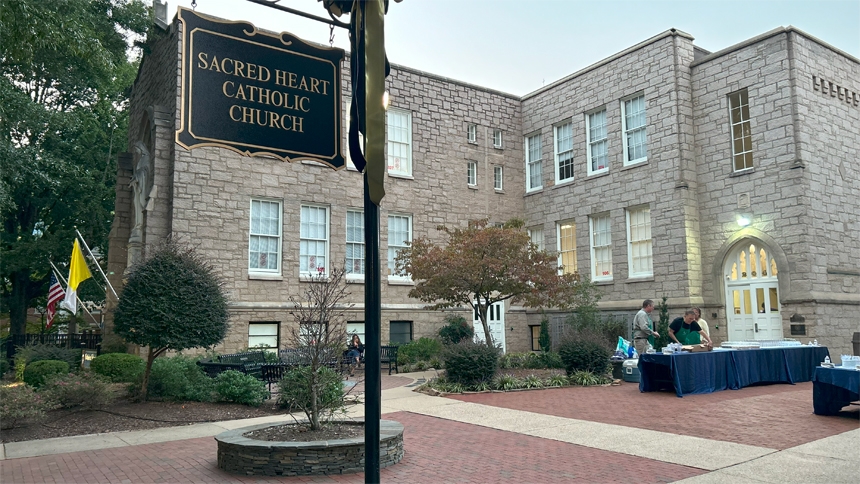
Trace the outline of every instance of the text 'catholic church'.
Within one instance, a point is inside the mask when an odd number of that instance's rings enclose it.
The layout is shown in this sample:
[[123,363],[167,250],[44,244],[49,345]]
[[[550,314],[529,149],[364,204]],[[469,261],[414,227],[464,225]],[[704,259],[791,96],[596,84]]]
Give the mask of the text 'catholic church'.
[[[382,343],[396,343],[436,334],[447,313],[424,309],[424,303],[408,297],[412,281],[393,272],[393,255],[417,236],[443,241],[437,225],[464,226],[468,220],[485,218],[498,223],[516,216],[525,220],[533,242],[558,256],[565,269],[589,275],[603,293],[600,309],[630,320],[644,299],[667,297],[672,318],[691,306],[701,306],[714,341],[794,338],[828,345],[832,356],[851,353],[851,335],[860,329],[860,167],[860,60],[792,27],[779,28],[714,53],[696,47],[690,34],[671,29],[522,97],[395,65],[385,84],[392,101],[387,113],[385,197],[381,205],[380,229],[382,268]],[[150,45],[132,92],[129,139],[133,152],[120,155],[109,265],[118,289],[124,271],[169,234],[194,244],[225,278],[231,302],[230,329],[218,352],[231,352],[258,345],[284,348],[292,321],[289,299],[304,293],[309,275],[346,265],[353,308],[347,328],[364,338],[364,237],[361,175],[349,166],[339,172],[312,162],[285,163],[274,157],[251,157],[213,146],[187,150],[175,141],[181,106],[182,23],[175,19]],[[540,312],[503,303],[491,313],[493,335],[509,353],[536,350]],[[294,106],[295,115],[286,126],[297,130],[306,91],[283,85],[283,99]],[[343,125],[350,101],[348,60],[341,65]],[[280,136],[287,129],[276,122],[271,136]],[[225,95],[237,96],[238,79]]]

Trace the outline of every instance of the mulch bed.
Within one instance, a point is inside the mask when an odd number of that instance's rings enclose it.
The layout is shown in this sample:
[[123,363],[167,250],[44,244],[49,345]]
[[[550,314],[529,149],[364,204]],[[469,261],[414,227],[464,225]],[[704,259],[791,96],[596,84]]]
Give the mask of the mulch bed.
[[312,431],[308,425],[298,425],[294,424],[280,425],[265,428],[253,431],[243,434],[246,438],[263,441],[292,442],[304,442],[334,440],[364,437],[364,425],[341,423],[333,423],[324,426],[320,429],[316,431]]

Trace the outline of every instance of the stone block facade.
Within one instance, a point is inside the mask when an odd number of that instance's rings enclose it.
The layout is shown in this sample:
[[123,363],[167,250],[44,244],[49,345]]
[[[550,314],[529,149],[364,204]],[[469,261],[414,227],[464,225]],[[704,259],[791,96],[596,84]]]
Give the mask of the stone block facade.
[[[597,215],[607,220],[611,269],[596,281],[603,294],[600,307],[609,313],[633,315],[643,299],[667,297],[673,317],[689,306],[701,306],[717,342],[752,333],[755,314],[744,320],[750,332],[727,331],[740,325],[727,269],[749,244],[766,251],[770,276],[759,269],[750,284],[767,283],[762,293],[778,298],[770,322],[772,334],[818,340],[838,352],[849,352],[851,333],[860,329],[853,315],[860,307],[859,180],[857,164],[860,62],[856,59],[794,28],[781,28],[712,54],[695,46],[691,35],[672,29],[520,98],[394,64],[386,85],[393,109],[411,116],[411,176],[388,175],[380,215],[380,258],[388,260],[388,215],[409,216],[412,236],[443,240],[437,225],[457,226],[481,217],[497,223],[518,216],[551,253],[559,250],[557,226],[561,222],[575,223],[575,261],[580,274],[593,274],[592,222]],[[208,146],[187,151],[172,140],[179,122],[181,25],[176,22],[156,40],[141,67],[132,97],[130,145],[143,140],[154,155],[152,189],[148,191],[142,244],[145,249],[170,233],[195,244],[226,279],[232,304],[230,333],[218,351],[234,351],[247,347],[250,322],[278,322],[280,347],[294,326],[289,303],[307,287],[299,268],[301,206],[323,207],[327,218],[327,266],[341,266],[346,258],[347,211],[362,211],[361,174],[351,169],[336,171],[310,162],[286,163],[273,158],[242,156],[231,150]],[[388,342],[390,321],[411,322],[412,339],[435,334],[448,312],[431,311],[409,297],[410,283],[382,277],[382,342]],[[251,200],[275,201],[281,209],[280,270],[264,274],[248,270]],[[505,310],[506,351],[530,351],[533,345],[530,328],[543,318],[538,312],[507,304]],[[752,155],[751,166],[739,171],[733,163],[733,132],[729,101],[741,91],[749,101],[745,128]],[[651,271],[632,270],[630,215],[647,209]],[[120,176],[112,250],[130,248],[131,191],[120,192],[135,171]],[[589,114],[605,109],[606,169],[589,170]],[[569,124],[572,138],[572,177],[559,178],[556,167],[559,127]],[[349,321],[363,321],[363,283],[350,280]],[[540,178],[527,178],[527,139],[539,134]],[[646,156],[633,157],[630,146],[638,142],[628,124],[644,118]],[[467,166],[472,161],[477,169],[476,184],[467,184]],[[127,267],[112,255],[111,270],[120,275]],[[349,86],[349,64],[342,65],[343,86]],[[494,170],[502,171],[502,189],[494,187]],[[347,89],[341,98],[346,114],[351,93]],[[739,216],[750,216],[750,225],[738,226]],[[501,132],[501,147],[494,144],[494,132]],[[452,311],[471,320],[469,310]]]

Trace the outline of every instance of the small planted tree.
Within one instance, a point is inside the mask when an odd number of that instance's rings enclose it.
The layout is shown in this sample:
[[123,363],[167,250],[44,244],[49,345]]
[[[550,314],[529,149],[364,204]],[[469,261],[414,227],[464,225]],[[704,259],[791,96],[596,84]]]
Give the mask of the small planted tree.
[[540,330],[538,343],[542,351],[546,353],[551,350],[551,340],[549,330],[549,323],[547,319],[543,319],[540,326]]
[[346,329],[345,310],[352,306],[343,302],[349,296],[345,284],[345,269],[332,269],[327,276],[322,272],[313,276],[305,291],[303,300],[291,298],[294,308],[292,313],[295,323],[288,337],[293,346],[299,350],[303,366],[287,373],[281,383],[280,403],[290,409],[303,411],[308,419],[311,431],[319,430],[328,418],[344,407],[342,382],[339,376],[330,366],[339,360],[346,345]]
[[575,304],[579,279],[578,273],[558,274],[557,257],[540,249],[532,243],[522,220],[512,219],[500,227],[488,225],[487,219],[470,222],[467,228],[452,229],[442,226],[437,228],[448,236],[447,245],[439,245],[427,238],[416,238],[409,247],[399,250],[396,259],[396,271],[410,275],[415,283],[409,296],[431,304],[432,309],[448,308],[463,305],[469,306],[478,314],[482,324],[487,345],[494,346],[488,323],[489,308],[495,303],[508,300],[533,308],[551,306],[563,309]]
[[658,351],[669,344],[671,341],[668,335],[669,317],[668,310],[667,297],[663,296],[661,300],[657,305],[659,316],[658,328],[657,331],[660,335],[656,340],[653,346]]
[[118,304],[115,315],[115,332],[127,342],[148,347],[148,352],[140,396],[145,401],[153,360],[168,350],[179,350],[213,346],[223,340],[226,334],[229,316],[228,303],[223,281],[215,272],[214,268],[192,248],[171,238],[155,248],[144,262],[132,267]]

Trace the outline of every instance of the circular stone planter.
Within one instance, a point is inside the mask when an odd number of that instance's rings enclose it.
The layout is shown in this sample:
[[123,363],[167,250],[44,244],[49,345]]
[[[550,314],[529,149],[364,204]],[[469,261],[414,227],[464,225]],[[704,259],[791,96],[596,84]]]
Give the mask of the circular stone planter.
[[[260,476],[287,476],[344,474],[364,471],[365,455],[364,437],[358,438],[322,441],[294,442],[260,441],[242,436],[250,431],[287,424],[284,422],[263,424],[241,428],[224,432],[215,436],[217,443],[217,460],[219,469],[236,474]],[[380,469],[397,463],[403,458],[403,425],[394,421],[380,420]],[[364,426],[363,420],[353,424]]]

